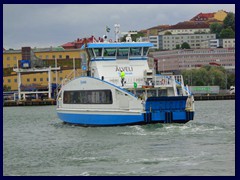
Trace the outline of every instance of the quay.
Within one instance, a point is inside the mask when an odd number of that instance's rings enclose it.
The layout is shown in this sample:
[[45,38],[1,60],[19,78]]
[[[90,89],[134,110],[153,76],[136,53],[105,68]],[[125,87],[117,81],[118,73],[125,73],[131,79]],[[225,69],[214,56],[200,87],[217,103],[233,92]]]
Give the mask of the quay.
[[44,100],[38,99],[31,99],[29,100],[18,100],[20,101],[16,100],[18,101],[10,100],[6,100],[3,102],[3,106],[34,106],[49,105],[56,105],[56,100],[54,99],[42,99]]
[[219,94],[215,95],[194,95],[194,100],[197,101],[212,100],[231,100],[235,99],[235,94]]

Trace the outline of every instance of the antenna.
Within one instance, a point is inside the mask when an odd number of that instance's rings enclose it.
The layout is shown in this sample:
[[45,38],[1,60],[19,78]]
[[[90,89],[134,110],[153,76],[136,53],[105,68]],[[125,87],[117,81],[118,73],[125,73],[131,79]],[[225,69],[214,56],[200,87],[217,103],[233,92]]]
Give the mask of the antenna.
[[120,27],[120,24],[116,24],[114,25],[115,29],[115,38],[116,42],[119,42],[119,38],[120,30],[119,31]]

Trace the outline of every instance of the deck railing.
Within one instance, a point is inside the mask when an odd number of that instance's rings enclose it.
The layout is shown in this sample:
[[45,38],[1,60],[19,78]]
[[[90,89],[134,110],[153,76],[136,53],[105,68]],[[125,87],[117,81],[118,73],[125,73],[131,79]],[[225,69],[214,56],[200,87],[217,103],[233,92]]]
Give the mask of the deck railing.
[[[157,76],[153,76],[151,79],[142,77],[125,77],[125,82],[126,82],[124,86],[130,86],[134,87],[134,83],[137,83],[138,87],[142,86],[153,85],[156,87],[160,86],[162,87],[166,86],[167,87],[173,86],[175,81],[179,82],[179,86],[181,84],[183,84],[183,80],[181,75],[172,75],[168,76],[158,75]],[[121,86],[121,81],[120,77],[105,77],[104,80],[109,82],[118,86]],[[147,81],[144,80],[148,79],[147,80]]]

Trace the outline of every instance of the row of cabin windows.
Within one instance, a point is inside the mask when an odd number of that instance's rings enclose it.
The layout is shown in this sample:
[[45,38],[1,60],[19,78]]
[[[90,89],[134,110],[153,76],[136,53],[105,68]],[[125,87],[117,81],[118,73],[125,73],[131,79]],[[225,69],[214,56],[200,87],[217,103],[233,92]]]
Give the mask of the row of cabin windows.
[[[31,79],[29,78],[26,79],[27,82],[31,82]],[[35,82],[37,81],[37,78],[33,78],[32,81]],[[43,78],[39,78],[39,81],[42,82],[43,82]],[[7,82],[10,83],[11,83],[11,79],[7,79]],[[58,79],[61,81],[64,79],[61,77]],[[17,79],[14,79],[14,82],[17,83]],[[53,81],[56,81],[56,78],[53,78]],[[46,78],[46,81],[48,81],[48,78]]]
[[[51,56],[47,55],[44,57],[41,55],[39,55],[39,58],[43,59],[46,58],[44,59],[49,59],[50,57]],[[70,59],[70,57],[71,56],[67,55],[66,54],[65,59]],[[58,57],[54,55],[53,56],[52,54],[52,59],[54,59]],[[61,55],[59,55],[58,58],[61,59],[64,57]],[[11,60],[11,59],[9,56],[5,59],[10,60]],[[17,60],[17,59],[14,55],[13,60]]]
[[132,57],[147,56],[148,50],[150,48],[146,47],[135,47],[131,48],[95,48],[89,49],[89,54],[90,52],[91,57],[113,57],[119,59],[123,58]]
[[63,99],[63,103],[66,104],[112,104],[113,102],[112,94],[111,90],[76,90],[74,91],[64,91]]

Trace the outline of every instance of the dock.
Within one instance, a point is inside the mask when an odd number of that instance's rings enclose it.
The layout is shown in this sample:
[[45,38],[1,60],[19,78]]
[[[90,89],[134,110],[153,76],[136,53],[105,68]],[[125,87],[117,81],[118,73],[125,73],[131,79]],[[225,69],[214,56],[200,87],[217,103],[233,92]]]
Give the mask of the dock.
[[194,100],[197,101],[212,100],[235,100],[235,94],[218,94],[216,95],[194,95]]
[[49,105],[56,105],[56,100],[54,99],[42,99],[44,100],[38,99],[31,99],[29,100],[22,100],[18,101],[17,99],[17,101],[11,100],[6,100],[3,102],[3,106],[34,106]]

